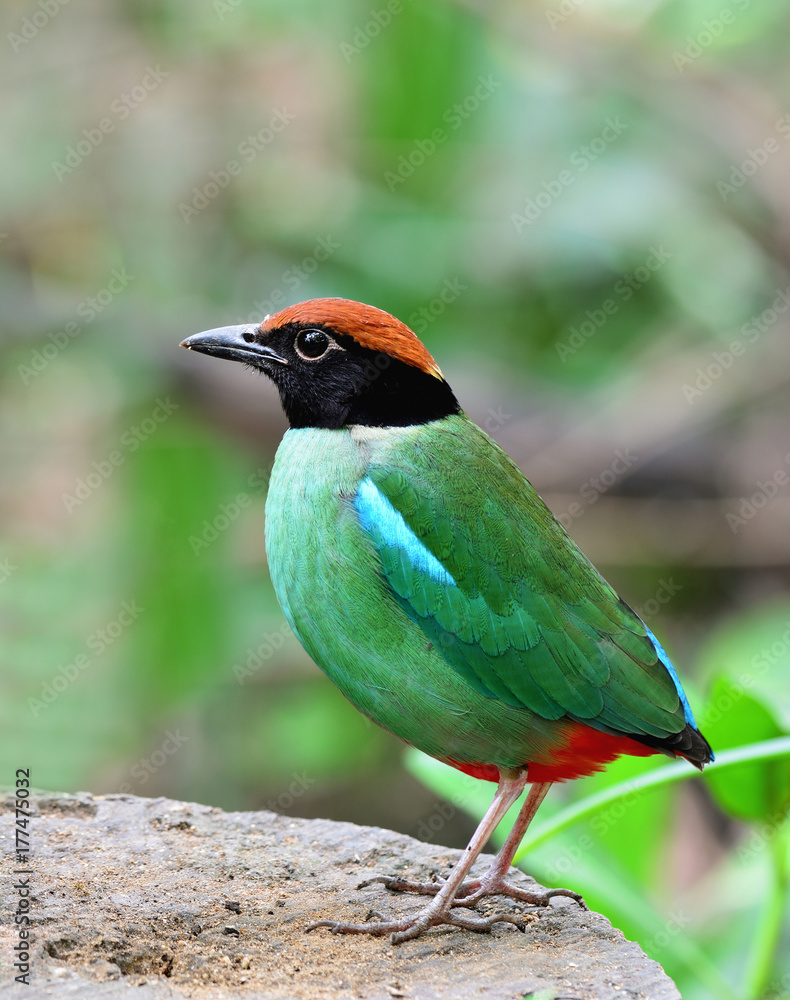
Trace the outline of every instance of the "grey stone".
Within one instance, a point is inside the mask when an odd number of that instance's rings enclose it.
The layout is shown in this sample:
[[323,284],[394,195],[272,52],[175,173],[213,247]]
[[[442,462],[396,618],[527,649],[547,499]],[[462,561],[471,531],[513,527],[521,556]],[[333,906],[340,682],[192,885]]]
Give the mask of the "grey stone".
[[[386,938],[334,935],[323,929],[305,933],[308,922],[321,919],[364,920],[372,909],[388,916],[419,909],[426,898],[389,893],[380,883],[358,891],[355,886],[373,874],[399,873],[420,880],[445,870],[459,854],[385,830],[326,821],[294,819],[267,812],[226,813],[206,806],[163,799],[82,795],[32,796],[31,915],[33,933],[31,986],[15,985],[10,956],[17,937],[14,916],[17,898],[12,878],[2,878],[0,993],[1,997],[163,1000],[167,998],[278,1000],[467,1000],[514,1000],[525,997],[571,1000],[677,1000],[680,994],[661,968],[599,914],[584,911],[568,898],[557,899],[522,930],[502,924],[485,936],[454,928],[434,928],[421,938],[393,947]],[[498,897],[481,908],[531,911]],[[5,837],[4,872],[14,871],[11,837]],[[532,879],[514,871],[510,875],[533,887]],[[476,870],[483,871],[490,858],[482,858]]]

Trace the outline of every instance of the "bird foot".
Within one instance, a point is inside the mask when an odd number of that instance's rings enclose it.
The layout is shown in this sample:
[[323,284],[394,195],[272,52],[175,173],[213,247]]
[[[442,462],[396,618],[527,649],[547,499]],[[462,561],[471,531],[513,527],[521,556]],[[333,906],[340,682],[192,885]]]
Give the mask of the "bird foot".
[[382,884],[388,889],[395,892],[408,892],[425,895],[436,895],[445,884],[443,879],[426,882],[416,882],[396,876],[379,875],[365,880],[356,886],[357,890],[362,889],[374,884]]
[[[324,920],[311,923],[305,930],[310,931],[323,926],[336,934],[370,934],[380,936],[389,935],[393,944],[416,938],[431,927],[444,924],[488,934],[495,923],[511,923],[524,932],[526,922],[538,919],[537,914],[504,914],[485,916],[457,911],[461,908],[473,908],[482,898],[498,895],[507,896],[533,906],[546,907],[554,896],[566,896],[577,902],[584,910],[588,908],[579,894],[567,889],[551,889],[544,892],[530,892],[508,882],[498,873],[489,873],[481,879],[465,881],[457,890],[453,898],[446,900],[435,898],[415,915],[398,919],[385,920],[379,913],[372,912],[368,915],[381,918],[360,923]],[[446,884],[444,880],[417,882],[394,876],[375,876],[357,885],[358,890],[374,884],[382,884],[388,889],[398,892],[408,892],[437,897]]]
[[[445,885],[445,880],[440,878],[431,881],[423,882],[412,881],[398,876],[386,876],[382,875],[369,878],[357,885],[356,889],[362,889],[374,884],[382,884],[389,890],[395,892],[407,892],[424,895],[436,896]],[[467,880],[461,884],[454,897],[453,906],[471,906],[483,895],[478,892],[481,884],[480,880]],[[475,894],[474,900],[470,900],[471,894]]]
[[573,900],[584,910],[588,908],[582,896],[578,893],[572,890],[561,888],[549,889],[543,892],[532,892],[508,882],[502,875],[497,873],[493,874],[489,873],[482,878],[477,884],[465,884],[461,890],[468,889],[473,891],[463,893],[463,899],[456,901],[460,905],[473,905],[482,898],[496,895],[507,896],[534,906],[547,907],[551,899],[557,897],[567,897]]
[[[489,896],[502,895],[536,906],[546,907],[552,898],[560,896],[571,898],[583,908],[588,909],[581,894],[563,888],[551,889],[538,893],[521,888],[507,881],[501,874],[488,872],[482,879],[466,881],[460,886],[453,901],[454,906],[472,907],[481,899]],[[421,882],[412,881],[396,876],[375,876],[360,883],[356,888],[361,889],[376,883],[383,884],[387,889],[397,892],[409,892],[426,895],[437,895],[444,885],[444,880]]]
[[494,923],[509,923],[515,925],[521,932],[525,930],[525,917],[506,914],[487,916],[479,916],[464,912],[460,913],[452,912],[457,903],[452,900],[437,906],[438,900],[434,900],[415,915],[399,919],[370,921],[362,923],[343,922],[328,920],[317,921],[310,924],[305,928],[308,932],[320,927],[327,927],[333,934],[370,934],[378,936],[390,935],[391,944],[398,944],[418,937],[431,927],[441,925],[450,925],[481,933],[490,933]]

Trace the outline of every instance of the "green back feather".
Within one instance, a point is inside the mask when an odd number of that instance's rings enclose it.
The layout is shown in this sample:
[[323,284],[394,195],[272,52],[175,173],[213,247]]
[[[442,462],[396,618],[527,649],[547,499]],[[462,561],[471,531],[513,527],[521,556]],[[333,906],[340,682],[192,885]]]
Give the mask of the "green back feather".
[[[576,719],[604,731],[662,737],[683,731],[686,724],[675,685],[658,658],[642,622],[620,599],[571,540],[518,469],[482,431],[461,414],[418,427],[288,431],[278,452],[267,501],[267,544],[272,580],[287,618],[310,655],[363,713],[405,740],[435,757],[512,767],[530,761],[549,762],[567,738],[569,720]],[[375,520],[364,529],[355,503],[361,483],[368,478],[402,517],[407,527],[455,583],[416,560]]]

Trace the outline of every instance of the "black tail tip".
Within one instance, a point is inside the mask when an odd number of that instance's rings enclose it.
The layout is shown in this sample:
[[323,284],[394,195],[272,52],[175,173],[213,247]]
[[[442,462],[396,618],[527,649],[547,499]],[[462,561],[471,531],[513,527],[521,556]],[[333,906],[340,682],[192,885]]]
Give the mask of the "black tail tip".
[[689,724],[683,732],[679,735],[684,741],[688,740],[688,749],[682,749],[678,748],[677,752],[701,771],[709,764],[715,761],[715,755],[710,745],[701,732]]
[[665,737],[652,737],[643,735],[631,737],[646,745],[671,756],[684,758],[701,771],[708,764],[715,760],[715,756],[709,744],[700,731],[690,724],[686,724],[685,728],[679,732]]

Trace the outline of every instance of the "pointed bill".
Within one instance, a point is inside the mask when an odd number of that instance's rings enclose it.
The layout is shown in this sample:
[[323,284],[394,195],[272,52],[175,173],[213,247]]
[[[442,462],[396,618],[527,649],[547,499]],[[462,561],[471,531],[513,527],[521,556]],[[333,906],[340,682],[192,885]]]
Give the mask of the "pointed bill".
[[213,329],[192,335],[181,342],[180,346],[202,353],[226,359],[260,366],[267,361],[284,365],[288,364],[287,360],[279,355],[267,345],[260,343],[260,327],[256,325],[237,325]]

